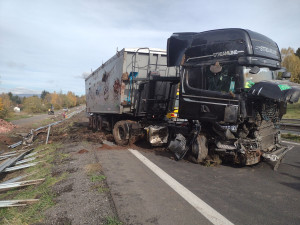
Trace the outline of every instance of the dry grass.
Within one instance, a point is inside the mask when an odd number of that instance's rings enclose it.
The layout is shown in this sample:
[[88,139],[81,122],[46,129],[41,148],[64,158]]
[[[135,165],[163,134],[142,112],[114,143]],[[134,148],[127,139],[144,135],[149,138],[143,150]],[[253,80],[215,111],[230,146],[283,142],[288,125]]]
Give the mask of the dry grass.
[[95,163],[93,164],[89,164],[84,167],[85,172],[88,174],[92,174],[96,172],[102,171],[102,167],[99,163]]

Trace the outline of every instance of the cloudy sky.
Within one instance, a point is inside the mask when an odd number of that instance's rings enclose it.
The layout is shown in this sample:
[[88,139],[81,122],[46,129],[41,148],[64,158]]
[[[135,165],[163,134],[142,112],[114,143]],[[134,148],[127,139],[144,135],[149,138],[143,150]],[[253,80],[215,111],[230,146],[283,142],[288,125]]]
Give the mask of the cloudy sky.
[[300,45],[300,0],[253,0],[249,1],[233,0],[220,1],[196,0],[104,0],[0,0],[0,93],[11,91],[15,93],[39,93],[43,90],[61,92],[74,91],[78,96],[85,93],[83,76],[98,67],[115,53],[117,48],[121,49],[125,47],[152,47],[165,49],[167,38],[174,32],[183,32],[187,31],[198,32],[221,28],[245,28],[264,34],[277,42],[280,48],[292,47],[296,50]]

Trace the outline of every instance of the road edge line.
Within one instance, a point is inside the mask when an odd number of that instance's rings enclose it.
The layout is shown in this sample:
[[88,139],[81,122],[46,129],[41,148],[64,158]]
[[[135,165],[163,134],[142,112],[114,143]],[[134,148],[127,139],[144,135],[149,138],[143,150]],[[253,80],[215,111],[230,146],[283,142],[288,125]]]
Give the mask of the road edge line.
[[282,140],[281,142],[289,144],[294,145],[300,146],[300,143],[295,142],[287,141]]
[[176,192],[190,204],[199,212],[212,223],[215,225],[226,225],[233,225],[233,223],[231,222],[202,200],[173,178],[143,155],[136,150],[130,149],[127,150],[131,152],[131,153],[143,163],[153,172],[167,184]]

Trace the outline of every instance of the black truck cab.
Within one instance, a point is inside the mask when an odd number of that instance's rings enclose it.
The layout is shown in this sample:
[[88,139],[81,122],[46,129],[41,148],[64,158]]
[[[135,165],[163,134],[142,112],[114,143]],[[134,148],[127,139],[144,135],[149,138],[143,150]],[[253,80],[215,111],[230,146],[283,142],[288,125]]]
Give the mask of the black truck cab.
[[168,56],[168,66],[180,66],[179,117],[184,119],[200,121],[207,131],[207,138],[213,140],[214,150],[224,153],[234,155],[236,161],[242,161],[237,156],[243,154],[242,163],[249,165],[258,162],[262,154],[267,151],[272,151],[277,149],[276,145],[280,143],[279,121],[286,112],[286,106],[287,102],[293,103],[299,101],[300,89],[296,84],[283,80],[277,80],[277,71],[281,69],[281,56],[277,44],[269,38],[261,34],[249,30],[232,28],[228,29],[213,30],[199,33],[174,33],[168,40],[167,52]]
[[[179,115],[184,118],[191,119],[207,120],[231,122],[236,122],[234,118],[230,118],[225,114],[226,108],[231,107],[231,112],[236,109],[236,115],[246,116],[246,112],[241,112],[241,104],[243,93],[248,92],[251,87],[256,83],[263,80],[273,80],[276,78],[273,71],[280,69],[281,56],[277,44],[270,39],[262,35],[252,31],[241,29],[222,29],[196,33],[174,33],[168,41],[168,66],[182,66],[181,87]],[[255,73],[251,73],[254,67],[259,69]],[[211,71],[219,66],[219,70]]]

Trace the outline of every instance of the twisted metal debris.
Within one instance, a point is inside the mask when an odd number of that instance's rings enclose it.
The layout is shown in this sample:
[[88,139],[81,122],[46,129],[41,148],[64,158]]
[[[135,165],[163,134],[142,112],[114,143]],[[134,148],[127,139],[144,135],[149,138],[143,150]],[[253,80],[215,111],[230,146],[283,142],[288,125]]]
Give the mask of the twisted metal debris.
[[[37,152],[30,153],[35,149],[31,148],[33,149],[25,150],[13,151],[6,153],[0,154],[0,161],[5,161],[0,164],[0,173],[5,173],[14,171],[34,166],[42,161],[32,162],[40,156],[35,156],[39,153]],[[71,113],[64,119],[38,128],[30,131],[27,136],[23,138],[23,140],[9,146],[7,148],[14,148],[23,144],[32,144],[34,136],[37,131],[48,128],[46,143],[47,145],[48,141],[51,127],[61,123],[86,109],[84,108],[80,109]],[[38,184],[44,181],[44,178],[35,180],[19,181],[32,174],[33,173],[25,175],[19,176],[1,183],[0,184],[0,191],[9,190],[9,189]],[[0,201],[0,208],[5,207],[23,206],[40,201],[37,199],[29,199],[25,200],[10,200]],[[43,150],[42,148],[39,152]]]

